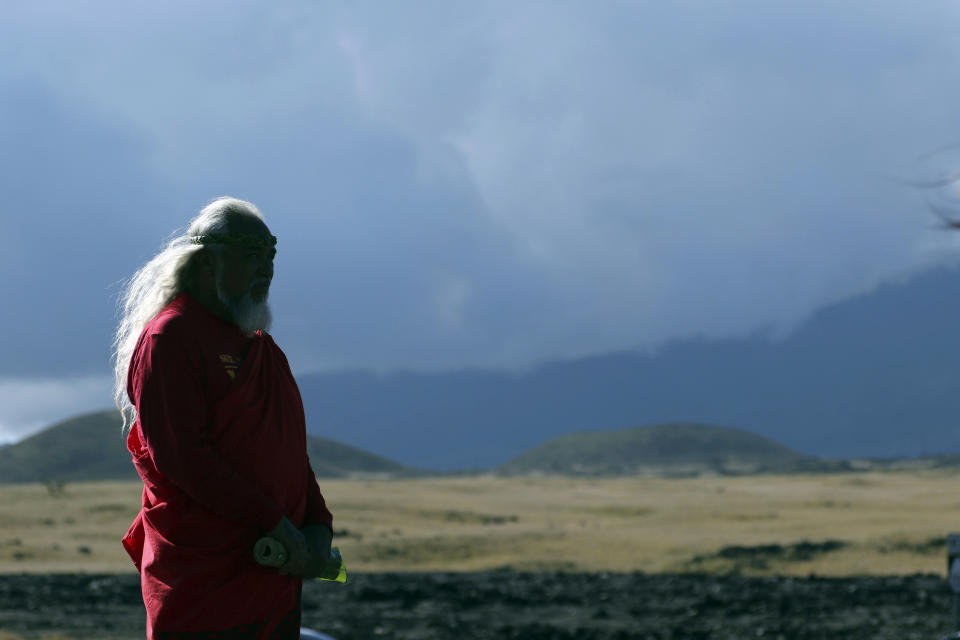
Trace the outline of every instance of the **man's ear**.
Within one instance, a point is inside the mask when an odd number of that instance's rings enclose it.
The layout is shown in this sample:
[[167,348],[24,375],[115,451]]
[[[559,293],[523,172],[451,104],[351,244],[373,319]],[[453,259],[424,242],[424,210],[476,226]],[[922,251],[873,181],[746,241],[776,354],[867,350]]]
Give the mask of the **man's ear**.
[[203,288],[209,287],[215,280],[215,257],[209,249],[204,248],[200,250],[193,256],[189,269],[189,280],[193,286]]
[[196,264],[195,268],[199,271],[203,271],[205,276],[208,275],[212,277],[214,273],[214,263],[215,257],[210,249],[204,248],[197,253],[196,260]]

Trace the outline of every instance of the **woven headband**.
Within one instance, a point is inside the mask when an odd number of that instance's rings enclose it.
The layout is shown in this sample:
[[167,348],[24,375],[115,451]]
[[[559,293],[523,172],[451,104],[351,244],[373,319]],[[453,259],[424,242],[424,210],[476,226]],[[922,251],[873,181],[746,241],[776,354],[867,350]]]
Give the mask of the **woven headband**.
[[237,234],[210,234],[194,236],[191,237],[191,243],[200,245],[221,244],[238,245],[238,244],[259,246],[262,247],[271,247],[275,246],[277,242],[277,238],[273,235],[247,234],[239,233]]

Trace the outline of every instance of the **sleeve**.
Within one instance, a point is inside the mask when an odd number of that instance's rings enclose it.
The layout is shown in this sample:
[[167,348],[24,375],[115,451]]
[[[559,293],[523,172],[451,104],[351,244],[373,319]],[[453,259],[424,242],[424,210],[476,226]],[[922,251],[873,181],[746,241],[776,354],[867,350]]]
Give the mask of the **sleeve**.
[[[303,525],[319,523],[326,525],[332,531],[332,514],[327,507],[317,482],[315,473],[307,455],[306,460],[307,475],[306,480],[307,501]],[[286,375],[296,393],[298,403],[302,408],[302,401],[299,390],[284,353],[273,341],[269,334],[265,334],[278,355]],[[303,420],[305,430],[305,420],[301,414],[301,420]],[[307,437],[304,430],[304,437]]]
[[308,458],[307,463],[307,503],[304,524],[322,523],[332,530],[332,514],[327,507],[317,482],[316,477]]
[[157,470],[192,499],[218,516],[240,524],[257,526],[266,531],[273,529],[284,515],[279,506],[261,490],[222,459],[206,440],[207,399],[203,375],[203,364],[198,353],[189,353],[183,340],[169,334],[153,334],[146,339],[137,361],[132,388],[132,397],[149,454]]

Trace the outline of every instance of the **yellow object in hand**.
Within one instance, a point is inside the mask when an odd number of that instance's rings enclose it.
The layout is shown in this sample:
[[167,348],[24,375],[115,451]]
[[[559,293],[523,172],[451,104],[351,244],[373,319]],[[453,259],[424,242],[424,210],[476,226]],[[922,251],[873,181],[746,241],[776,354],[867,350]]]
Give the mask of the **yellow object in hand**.
[[338,547],[332,547],[331,554],[339,563],[339,568],[338,575],[334,578],[319,578],[320,580],[340,582],[341,583],[346,583],[347,579],[345,564],[343,560],[342,555]]

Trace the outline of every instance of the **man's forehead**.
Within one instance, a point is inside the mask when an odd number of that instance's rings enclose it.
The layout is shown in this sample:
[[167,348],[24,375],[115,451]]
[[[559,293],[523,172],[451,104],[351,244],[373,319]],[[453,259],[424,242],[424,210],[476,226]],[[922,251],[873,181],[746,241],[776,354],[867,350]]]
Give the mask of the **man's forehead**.
[[260,248],[263,247],[274,247],[277,242],[277,238],[269,233],[265,234],[239,233],[222,233],[218,234],[206,234],[191,237],[191,243],[205,246],[217,244],[226,245],[235,245]]
[[190,239],[194,244],[209,245],[213,244],[236,245],[255,247],[272,247],[276,245],[278,239],[270,233],[266,225],[261,220],[238,218],[230,221],[222,232],[194,236]]

